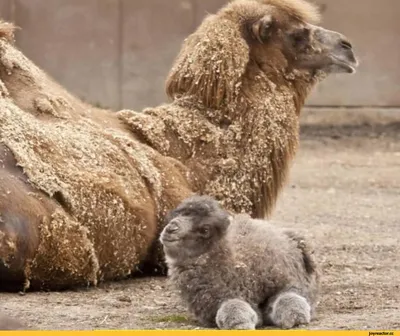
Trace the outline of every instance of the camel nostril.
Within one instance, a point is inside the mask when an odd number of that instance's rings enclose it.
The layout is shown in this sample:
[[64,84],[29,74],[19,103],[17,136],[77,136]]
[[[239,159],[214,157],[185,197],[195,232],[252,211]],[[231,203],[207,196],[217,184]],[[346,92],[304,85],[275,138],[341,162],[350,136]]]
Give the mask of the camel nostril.
[[340,46],[344,49],[350,50],[352,49],[352,45],[349,41],[343,40],[340,41]]
[[170,224],[170,225],[166,227],[166,232],[169,233],[173,233],[177,231],[178,231],[178,226],[175,224]]

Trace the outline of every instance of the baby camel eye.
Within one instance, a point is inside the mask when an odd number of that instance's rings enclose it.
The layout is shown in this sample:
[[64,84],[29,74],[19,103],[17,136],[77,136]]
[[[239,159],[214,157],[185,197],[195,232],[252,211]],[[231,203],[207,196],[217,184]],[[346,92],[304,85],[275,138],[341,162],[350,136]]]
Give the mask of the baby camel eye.
[[205,226],[206,227],[202,227],[199,229],[199,233],[204,236],[208,236],[210,232],[210,231],[209,227]]

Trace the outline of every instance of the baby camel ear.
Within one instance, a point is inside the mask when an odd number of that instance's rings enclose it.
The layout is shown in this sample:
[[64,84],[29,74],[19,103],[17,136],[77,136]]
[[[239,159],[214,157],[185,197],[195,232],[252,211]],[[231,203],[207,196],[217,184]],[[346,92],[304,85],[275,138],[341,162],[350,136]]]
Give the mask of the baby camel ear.
[[272,33],[274,26],[274,18],[270,15],[268,14],[263,17],[252,24],[251,31],[253,35],[254,38],[261,43],[265,43],[270,37]]
[[221,229],[222,233],[225,233],[228,228],[231,224],[233,220],[233,216],[229,213],[224,210],[223,211],[223,217],[222,215],[223,220],[221,222]]
[[233,220],[233,216],[231,215],[230,214],[228,218],[229,224],[230,225],[231,224]]

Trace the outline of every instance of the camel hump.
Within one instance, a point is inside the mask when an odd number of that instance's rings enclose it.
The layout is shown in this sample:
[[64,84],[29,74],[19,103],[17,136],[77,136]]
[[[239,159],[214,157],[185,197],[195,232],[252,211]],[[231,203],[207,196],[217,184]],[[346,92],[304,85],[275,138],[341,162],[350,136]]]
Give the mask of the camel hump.
[[290,229],[286,229],[284,232],[289,238],[296,242],[297,246],[297,248],[301,250],[303,261],[304,268],[309,275],[313,274],[317,272],[317,266],[315,262],[314,253],[314,252],[311,246],[306,238],[300,233]]

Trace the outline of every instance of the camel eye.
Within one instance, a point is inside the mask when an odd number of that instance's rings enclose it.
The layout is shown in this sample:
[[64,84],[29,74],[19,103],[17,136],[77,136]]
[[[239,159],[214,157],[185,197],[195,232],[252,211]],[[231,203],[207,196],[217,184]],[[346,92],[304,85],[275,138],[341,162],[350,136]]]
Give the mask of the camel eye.
[[292,34],[292,38],[294,45],[297,45],[302,44],[308,41],[310,33],[310,30],[306,28],[302,28],[304,29],[299,30]]
[[293,40],[295,44],[299,44],[300,43],[304,40],[304,36],[303,36],[300,34],[296,34],[293,36]]
[[203,236],[207,236],[208,237],[210,233],[210,230],[208,226],[204,226],[206,227],[203,227],[199,229],[199,233]]

